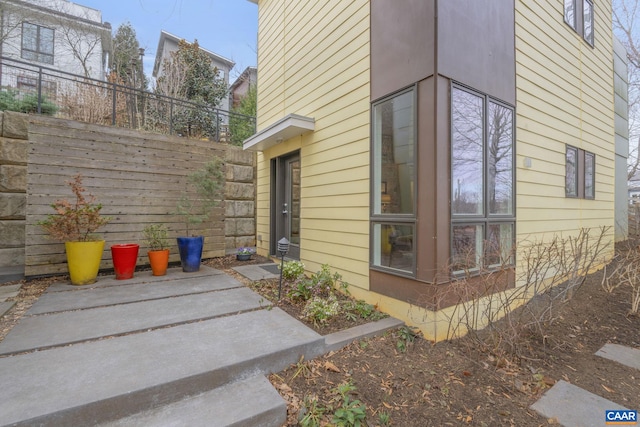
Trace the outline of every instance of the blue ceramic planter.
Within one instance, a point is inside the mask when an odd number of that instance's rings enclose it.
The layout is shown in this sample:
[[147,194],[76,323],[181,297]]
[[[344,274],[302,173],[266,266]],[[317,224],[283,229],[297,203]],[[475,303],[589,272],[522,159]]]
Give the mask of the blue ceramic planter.
[[182,268],[184,272],[194,272],[199,271],[204,243],[204,236],[198,236],[194,237],[177,237],[177,241],[181,262]]

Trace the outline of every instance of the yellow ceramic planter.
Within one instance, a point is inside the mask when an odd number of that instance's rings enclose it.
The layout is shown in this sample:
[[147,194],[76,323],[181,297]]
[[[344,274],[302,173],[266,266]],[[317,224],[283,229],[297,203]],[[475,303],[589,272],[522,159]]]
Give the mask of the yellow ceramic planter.
[[67,261],[71,282],[74,285],[84,285],[94,283],[98,274],[105,241],[102,240],[98,241],[87,241],[65,242]]

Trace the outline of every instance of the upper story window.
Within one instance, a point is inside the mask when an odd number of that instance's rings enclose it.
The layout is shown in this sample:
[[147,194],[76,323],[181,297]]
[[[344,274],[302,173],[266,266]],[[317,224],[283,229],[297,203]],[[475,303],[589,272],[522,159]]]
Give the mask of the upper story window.
[[594,6],[592,0],[564,0],[564,21],[574,30],[583,37],[584,40],[592,46],[594,45]]
[[50,64],[54,64],[54,30],[49,28],[25,22],[22,25],[22,44],[21,57],[24,59]]
[[584,0],[583,7],[583,36],[584,40],[592,46],[594,45],[594,16],[593,11],[594,7],[591,0]]
[[576,4],[576,0],[564,0],[564,20],[571,28],[576,29],[576,15],[575,10]]

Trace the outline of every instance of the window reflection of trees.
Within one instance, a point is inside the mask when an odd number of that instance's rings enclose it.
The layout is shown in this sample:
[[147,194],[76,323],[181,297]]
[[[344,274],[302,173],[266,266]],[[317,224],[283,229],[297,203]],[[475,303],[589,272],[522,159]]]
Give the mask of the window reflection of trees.
[[512,247],[512,243],[514,238],[513,231],[513,224],[509,223],[504,224],[490,224],[487,231],[487,239],[485,243],[484,264],[490,266],[503,266],[512,264],[513,260]]
[[514,262],[511,253],[514,236],[514,225],[511,218],[514,213],[513,123],[514,117],[513,109],[493,101],[489,97],[453,86],[451,104],[452,148],[452,194],[451,199],[453,220],[452,233],[452,272],[475,270]]
[[565,22],[567,22],[571,27],[575,29],[576,26],[575,21],[576,23],[575,14],[575,0],[564,0],[564,16]]
[[567,147],[566,156],[566,179],[565,183],[566,191],[566,196],[573,197],[577,197],[577,149],[571,147]]
[[482,248],[483,228],[481,225],[459,225],[453,227],[452,250],[452,255],[451,268],[454,273],[465,271],[473,270],[477,269],[480,261],[479,257]]
[[488,152],[487,161],[489,214],[512,214],[513,161],[512,144],[513,137],[512,133],[513,125],[512,110],[499,105],[489,102],[489,119]]
[[[484,192],[483,177],[484,119],[483,98],[455,88],[452,98],[452,175],[453,179],[452,210],[454,214],[484,214],[483,203]],[[512,214],[513,158],[513,110],[489,101],[488,112],[487,159],[487,193],[490,214]]]
[[453,181],[452,210],[454,214],[483,214],[483,209],[483,122],[483,101],[480,97],[459,89],[454,89],[452,95],[452,175]]
[[584,25],[583,32],[583,36],[586,41],[592,45],[593,45],[593,4],[588,0],[584,0],[583,9],[583,19]]
[[585,198],[595,198],[595,155],[591,153],[585,153]]

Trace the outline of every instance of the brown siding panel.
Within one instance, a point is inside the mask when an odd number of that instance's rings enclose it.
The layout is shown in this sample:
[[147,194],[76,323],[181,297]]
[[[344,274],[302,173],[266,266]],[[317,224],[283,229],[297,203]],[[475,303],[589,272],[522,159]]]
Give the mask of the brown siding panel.
[[371,0],[371,99],[374,100],[424,79],[434,74],[435,66],[434,62],[435,54],[435,12],[434,0],[406,0],[400,3],[395,0]]
[[514,0],[440,0],[438,4],[438,73],[449,78],[470,86],[475,89],[488,94],[515,106],[515,9]]

